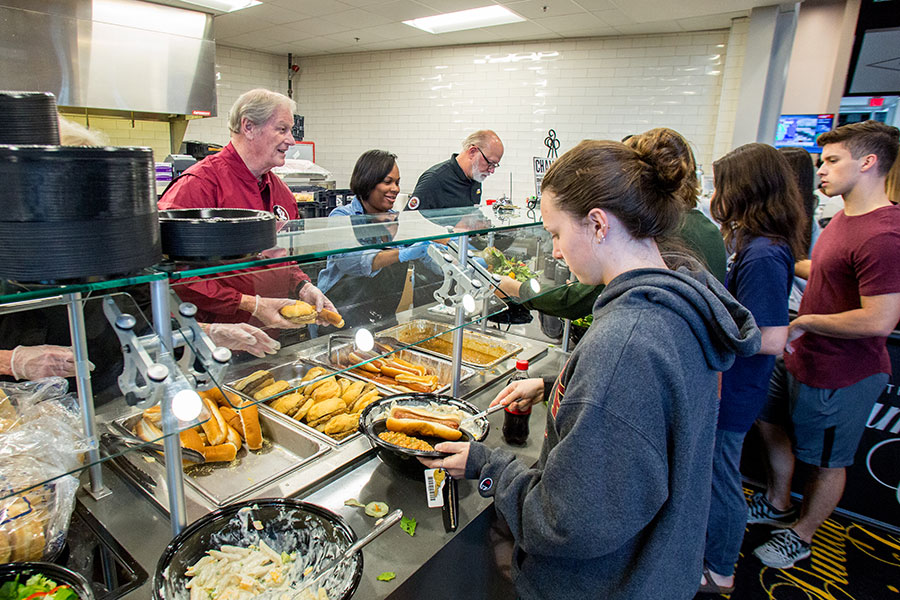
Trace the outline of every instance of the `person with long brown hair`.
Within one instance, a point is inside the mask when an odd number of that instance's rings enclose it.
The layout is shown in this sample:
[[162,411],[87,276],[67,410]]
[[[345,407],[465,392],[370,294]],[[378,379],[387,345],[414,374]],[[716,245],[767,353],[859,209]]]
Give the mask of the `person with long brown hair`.
[[803,222],[804,211],[793,173],[785,158],[773,147],[758,143],[742,145],[713,163],[715,191],[711,203],[711,214],[720,223],[726,246],[733,253],[725,285],[736,300],[750,310],[761,332],[762,342],[759,352],[752,356],[736,358],[733,366],[723,373],[713,468],[711,505],[707,530],[707,541],[700,591],[706,593],[731,593],[734,589],[734,568],[740,552],[748,509],[743,493],[739,467],[744,438],[766,402],[768,384],[777,356],[786,344],[789,323],[788,300],[792,284],[795,257],[804,255],[804,230],[796,225]]
[[435,447],[451,455],[423,463],[447,470],[451,476],[479,479],[479,493],[494,500],[495,508],[508,525],[515,542],[512,567],[517,596],[523,600],[589,598],[612,600],[665,597],[686,600],[695,596],[702,557],[710,491],[711,461],[715,434],[718,372],[729,367],[735,354],[754,354],[759,348],[759,333],[751,317],[706,270],[669,269],[657,243],[675,231],[685,210],[677,194],[687,173],[683,162],[674,160],[670,146],[647,144],[635,149],[613,141],[584,141],[555,161],[543,179],[541,210],[544,227],[552,234],[554,258],[563,259],[581,283],[606,286],[594,305],[593,322],[554,383],[537,378],[512,382],[492,403],[529,405],[549,399],[544,443],[538,465],[531,469],[506,449],[452,441]]
[[796,256],[797,261],[794,266],[795,272],[789,303],[789,309],[794,312],[798,310],[809,275],[810,262],[808,258],[822,230],[815,217],[815,212],[818,205],[818,197],[815,193],[815,170],[811,156],[804,148],[796,147],[785,147],[778,150],[785,157],[794,175],[803,204],[805,210],[806,218],[803,228],[804,237],[803,244],[805,251],[804,256]]

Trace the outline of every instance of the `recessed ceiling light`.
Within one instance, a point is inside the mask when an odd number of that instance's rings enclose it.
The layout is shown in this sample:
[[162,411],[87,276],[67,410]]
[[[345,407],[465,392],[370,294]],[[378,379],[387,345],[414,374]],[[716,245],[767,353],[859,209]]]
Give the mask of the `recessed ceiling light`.
[[228,13],[258,5],[262,3],[260,0],[181,0],[182,2]]
[[403,23],[433,34],[438,34],[471,29],[501,25],[525,21],[524,18],[499,5],[492,5],[484,7],[460,11],[405,21]]

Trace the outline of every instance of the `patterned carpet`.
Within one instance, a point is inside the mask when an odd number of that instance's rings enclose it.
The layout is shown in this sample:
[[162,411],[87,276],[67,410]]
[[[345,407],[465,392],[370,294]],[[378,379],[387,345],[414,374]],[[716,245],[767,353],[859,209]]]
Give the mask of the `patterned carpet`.
[[[771,527],[763,525],[748,526],[736,572],[736,589],[729,597],[736,600],[900,600],[900,536],[870,525],[856,523],[845,517],[834,515],[818,531],[813,541],[811,558],[798,562],[792,569],[782,570],[765,567],[752,553],[757,546],[767,541]],[[695,600],[707,600],[723,597],[709,594],[698,594]],[[744,489],[749,498],[755,490]]]

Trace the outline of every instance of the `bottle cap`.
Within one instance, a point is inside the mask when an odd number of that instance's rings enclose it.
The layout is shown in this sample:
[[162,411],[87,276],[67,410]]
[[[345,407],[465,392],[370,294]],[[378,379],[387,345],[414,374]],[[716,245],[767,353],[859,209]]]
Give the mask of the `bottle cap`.
[[529,367],[529,361],[527,360],[517,360],[516,363],[516,370],[527,370]]
[[489,206],[494,205],[492,204],[496,203],[496,199],[486,199],[486,205]]

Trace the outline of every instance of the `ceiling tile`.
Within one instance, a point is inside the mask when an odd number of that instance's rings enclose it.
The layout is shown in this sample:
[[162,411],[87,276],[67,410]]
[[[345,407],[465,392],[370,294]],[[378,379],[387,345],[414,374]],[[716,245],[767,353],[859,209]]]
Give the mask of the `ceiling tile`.
[[247,16],[242,16],[236,13],[232,13],[215,17],[213,22],[214,24],[214,34],[216,39],[239,35],[264,28],[271,24],[261,19]]
[[583,13],[576,15],[571,15],[534,19],[534,22],[552,31],[559,33],[581,32],[588,31],[595,29],[609,29],[606,25],[596,17],[589,13]]
[[664,22],[639,23],[616,26],[615,30],[624,35],[635,35],[659,33],[676,33],[684,30],[674,21],[666,21]]
[[323,16],[322,19],[335,23],[339,23],[346,26],[347,29],[361,28],[389,23],[392,19],[379,15],[374,12],[361,9],[351,9],[351,10],[329,15]]
[[400,22],[390,23],[370,28],[364,30],[372,29],[376,34],[385,39],[404,40],[415,38],[424,38],[433,37],[433,35],[422,31]]
[[534,39],[534,36],[556,37],[556,33],[533,21],[526,21],[524,22],[492,27],[490,30],[495,37],[495,39],[508,41],[526,39]]
[[283,27],[295,30],[298,33],[297,38],[308,37],[315,37],[334,34],[349,30],[351,26],[332,21],[328,21],[320,18],[309,18],[298,22],[285,24]]
[[242,18],[249,17],[262,20],[274,24],[281,24],[298,20],[308,15],[298,11],[295,6],[291,8],[278,6],[265,1],[264,3],[251,7],[247,8],[235,13],[231,13],[227,16],[233,16]]
[[614,26],[630,24],[634,24],[635,22],[632,18],[625,14],[617,8],[608,10],[596,11],[591,13],[607,25]]
[[280,7],[291,9],[304,16],[325,16],[348,10],[355,8],[347,3],[337,0],[263,0],[266,2],[270,2]]
[[734,18],[744,17],[749,15],[749,11],[737,11],[716,15],[696,17],[678,20],[678,24],[686,31],[698,31],[703,30],[729,28],[731,25],[731,20]]
[[434,9],[427,7],[420,3],[409,0],[397,0],[399,1],[386,2],[376,6],[371,6],[366,9],[372,11],[380,15],[398,22],[435,15]]
[[610,0],[573,0],[579,5],[586,10],[592,12],[602,10],[614,9],[617,6]]
[[529,19],[556,16],[560,16],[584,13],[584,9],[571,0],[521,0],[523,1],[503,3],[505,6],[514,12]]

